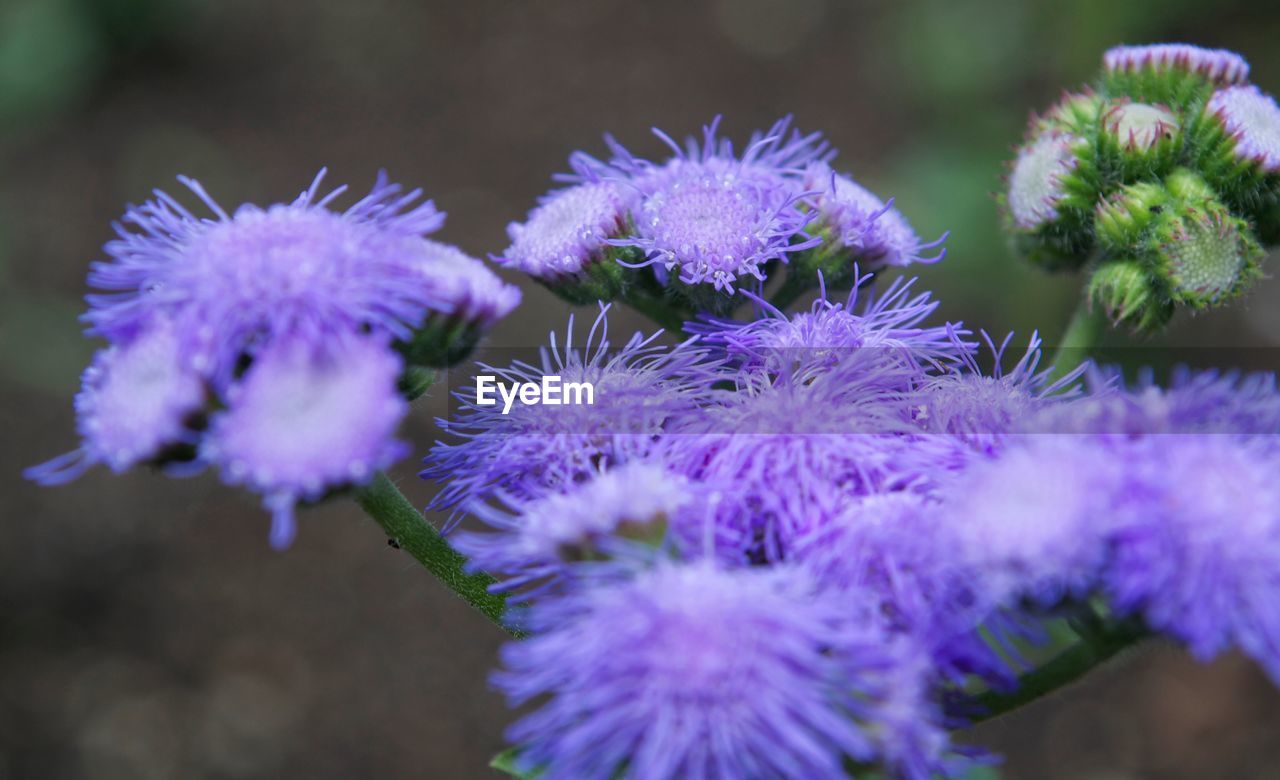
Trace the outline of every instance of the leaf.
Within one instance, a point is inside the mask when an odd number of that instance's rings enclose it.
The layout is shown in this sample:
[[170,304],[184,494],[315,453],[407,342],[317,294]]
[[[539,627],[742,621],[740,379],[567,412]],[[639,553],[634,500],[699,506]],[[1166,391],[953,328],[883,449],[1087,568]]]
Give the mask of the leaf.
[[537,771],[531,772],[522,772],[517,767],[519,753],[517,748],[509,748],[496,755],[490,762],[490,767],[521,780],[535,780],[541,774]]

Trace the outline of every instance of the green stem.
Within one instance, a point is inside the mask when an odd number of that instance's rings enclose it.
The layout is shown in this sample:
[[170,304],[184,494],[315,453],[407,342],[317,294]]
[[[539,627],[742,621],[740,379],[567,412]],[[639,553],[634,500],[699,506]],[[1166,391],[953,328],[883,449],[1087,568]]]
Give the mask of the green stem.
[[625,302],[658,324],[671,333],[678,336],[683,333],[686,317],[662,300],[639,291],[634,291],[625,296]]
[[972,699],[983,711],[969,721],[975,724],[998,717],[1038,699],[1083,677],[1086,673],[1150,635],[1140,626],[1125,624],[1098,626],[1088,632],[1076,643],[1044,664],[1020,677],[1015,691],[1008,693],[989,691],[977,695]]
[[810,289],[812,285],[801,281],[798,274],[789,273],[782,285],[768,303],[782,312],[805,292]]
[[1056,379],[1068,373],[1085,360],[1097,345],[1109,327],[1108,321],[1100,307],[1091,306],[1088,301],[1082,300],[1073,315],[1054,353],[1052,361],[1054,367],[1052,378]]
[[487,574],[468,574],[462,569],[467,560],[449,545],[441,535],[400,491],[384,472],[379,472],[370,483],[356,491],[355,499],[362,509],[382,527],[390,542],[409,553],[425,568],[438,578],[457,595],[498,625],[509,631],[502,619],[506,609],[505,598],[488,590],[495,580]]

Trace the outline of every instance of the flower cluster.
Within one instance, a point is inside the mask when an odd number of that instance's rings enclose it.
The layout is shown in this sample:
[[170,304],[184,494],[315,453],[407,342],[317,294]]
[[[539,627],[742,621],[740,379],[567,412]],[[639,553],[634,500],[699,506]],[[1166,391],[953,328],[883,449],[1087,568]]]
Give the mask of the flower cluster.
[[89,297],[88,332],[109,342],[86,372],[76,406],[81,448],[27,473],[42,484],[62,483],[100,462],[118,473],[147,462],[182,471],[214,465],[228,483],[241,484],[262,495],[273,516],[272,543],[284,547],[294,535],[293,510],[297,503],[317,500],[334,490],[362,483],[407,452],[395,432],[408,407],[399,387],[409,368],[459,360],[482,332],[519,303],[519,290],[503,283],[479,261],[425,236],[441,228],[445,216],[417,190],[405,193],[381,176],[370,193],[342,212],[329,207],[345,188],[321,192],[322,173],[294,202],[262,208],[248,203],[229,214],[194,181],[182,180],[213,214],[200,218],[166,193],[126,212],[106,250],[109,260],[94,264],[88,282],[100,292]]
[[533,381],[544,373],[597,382],[594,406],[524,407],[504,416],[460,393],[464,409],[443,425],[457,437],[433,449],[425,475],[445,481],[437,504],[460,507],[488,527],[451,537],[475,568],[501,577],[496,587],[526,605],[511,617],[533,636],[508,648],[498,684],[516,703],[543,698],[547,703],[512,729],[522,763],[556,777],[610,777],[626,766],[635,777],[829,776],[846,764],[883,764],[912,777],[927,777],[962,760],[947,740],[941,686],[974,673],[998,688],[1012,684],[1010,668],[978,637],[982,627],[1004,633],[1006,624],[961,575],[937,568],[941,551],[917,530],[938,511],[937,494],[971,461],[991,458],[993,442],[937,433],[937,418],[926,413],[948,382],[999,386],[983,397],[1008,409],[964,428],[992,423],[979,433],[1002,437],[1017,413],[1058,396],[1034,370],[1035,349],[1009,373],[976,374],[975,347],[958,324],[927,325],[936,303],[901,280],[875,293],[873,277],[862,274],[846,300],[822,297],[796,316],[762,307],[761,318],[745,323],[710,318],[689,326],[695,337],[669,347],[641,334],[610,351],[604,309],[584,345],[554,338],[541,364],[482,369],[514,381]]
[[570,159],[573,172],[565,177],[569,187],[548,193],[524,222],[509,225],[510,246],[495,260],[533,276],[573,302],[590,302],[620,297],[639,306],[656,300],[675,304],[685,313],[726,313],[740,301],[732,296],[739,289],[757,290],[781,266],[789,266],[790,284],[802,290],[817,284],[817,271],[826,271],[829,283],[849,283],[848,273],[855,260],[868,269],[935,261],[941,241],[923,242],[898,210],[829,165],[832,154],[819,134],[801,135],[785,118],[766,131],[752,135],[741,154],[718,131],[719,119],[706,126],[701,139],[689,139],[683,146],[661,131],[654,130],[673,155],[661,163],[640,158],[610,138],[611,157],[602,161],[578,151]]
[[1247,83],[1249,66],[1235,53],[1183,45],[1120,46],[1105,53],[1103,73],[1093,87],[1065,95],[1055,106],[1031,121],[1025,142],[1012,165],[1003,204],[1016,247],[1032,261],[1051,269],[1089,267],[1088,300],[1114,321],[1148,333],[1163,327],[1179,304],[1195,311],[1220,304],[1242,293],[1256,276],[1263,249],[1280,235],[1275,206],[1280,202],[1280,111],[1273,98]]
[[603,310],[586,346],[555,345],[541,368],[526,363],[504,371],[527,382],[543,371],[615,380],[617,400],[587,408],[531,407],[507,418],[468,403],[449,427],[462,436],[433,450],[427,474],[445,480],[442,502],[461,506],[485,527],[455,533],[454,545],[519,605],[509,619],[530,637],[507,646],[495,682],[515,706],[537,705],[511,728],[516,770],[547,778],[822,777],[873,766],[908,779],[958,775],[982,757],[950,741],[949,732],[985,712],[964,696],[976,686],[1008,696],[1029,664],[1021,647],[1048,639],[1044,620],[1067,616],[1089,642],[1089,626],[1170,636],[1203,660],[1232,647],[1253,655],[1280,682],[1280,627],[1273,607],[1280,594],[1280,493],[1267,477],[1280,467],[1280,396],[1273,377],[1178,373],[1166,390],[1085,366],[1064,373],[1041,367],[1038,337],[1020,357],[1007,356],[1009,341],[975,340],[957,323],[928,323],[937,304],[904,279],[885,285],[857,273],[848,299],[822,298],[791,316],[757,300],[758,318],[744,323],[708,317],[687,326],[693,338],[669,347],[639,334],[610,356]]

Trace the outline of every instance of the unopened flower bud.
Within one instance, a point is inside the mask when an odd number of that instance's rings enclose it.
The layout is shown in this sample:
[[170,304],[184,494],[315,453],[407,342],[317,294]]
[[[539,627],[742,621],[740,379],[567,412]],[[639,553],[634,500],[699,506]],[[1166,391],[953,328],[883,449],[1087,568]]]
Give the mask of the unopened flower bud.
[[1086,293],[1090,305],[1100,307],[1112,323],[1129,327],[1140,332],[1155,333],[1168,322],[1173,312],[1173,302],[1158,287],[1144,264],[1131,258],[1106,261],[1094,270],[1088,282]]

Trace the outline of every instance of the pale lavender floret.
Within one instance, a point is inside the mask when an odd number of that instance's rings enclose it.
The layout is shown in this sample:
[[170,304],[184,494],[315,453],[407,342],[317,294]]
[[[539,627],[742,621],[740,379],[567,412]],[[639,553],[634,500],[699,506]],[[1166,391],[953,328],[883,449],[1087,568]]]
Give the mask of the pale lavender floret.
[[1210,49],[1184,44],[1155,44],[1153,45],[1119,46],[1106,51],[1103,58],[1105,70],[1112,72],[1130,72],[1148,68],[1159,70],[1177,69],[1200,74],[1219,85],[1242,84],[1248,80],[1249,64],[1239,55],[1226,49]]
[[405,194],[382,175],[369,195],[341,213],[327,207],[345,188],[321,195],[322,173],[293,203],[261,208],[248,203],[229,215],[194,180],[181,179],[215,215],[213,219],[197,217],[167,194],[157,191],[155,200],[128,210],[114,240],[105,247],[112,260],[94,264],[89,283],[109,293],[90,296],[91,309],[86,316],[93,332],[114,340],[128,336],[157,311],[171,317],[195,368],[212,377],[219,391],[230,381],[237,362],[253,342],[287,336],[321,342],[336,335],[366,331],[406,341],[432,308],[437,289],[419,272],[423,259],[422,237],[440,228],[445,216],[429,201],[414,205],[422,193],[418,189]]
[[446,483],[430,506],[461,509],[498,489],[522,499],[565,488],[599,471],[647,454],[670,421],[712,395],[712,385],[720,378],[718,367],[692,339],[670,348],[656,342],[662,331],[645,336],[637,332],[620,347],[614,347],[608,337],[607,306],[603,306],[584,343],[575,343],[572,314],[563,345],[553,332],[537,366],[520,360],[505,368],[479,364],[480,373],[495,375],[499,382],[540,382],[544,375],[560,376],[563,384],[589,381],[594,387],[593,404],[513,406],[506,415],[500,406],[479,406],[472,387],[456,394],[463,407],[453,420],[439,420],[440,427],[455,439],[453,443],[437,442],[425,460],[428,466],[420,476]]
[[690,138],[684,149],[662,132],[654,130],[672,149],[676,156],[661,167],[617,153],[613,164],[627,175],[641,197],[633,213],[636,234],[612,239],[611,245],[638,248],[646,254],[641,266],[656,266],[662,274],[671,273],[687,284],[707,283],[731,294],[745,281],[755,285],[764,280],[764,266],[773,261],[786,262],[789,254],[816,246],[820,240],[804,232],[813,215],[800,208],[804,194],[791,176],[802,163],[822,157],[826,150],[818,135],[785,137],[782,122],[771,130],[777,135],[756,135],[741,157],[735,155],[731,143],[716,136],[718,119],[705,129],[702,142]]
[[1125,448],[1124,469],[1131,473],[1117,513],[1124,519],[1113,540],[1114,558],[1106,573],[1107,592],[1119,613],[1139,613],[1150,628],[1180,640],[1198,660],[1207,661],[1226,650],[1237,646],[1260,663],[1275,681],[1280,682],[1280,563],[1280,462],[1275,449],[1254,438],[1226,435],[1176,435],[1130,442]]
[[1014,603],[1019,596],[1049,607],[1065,598],[1086,596],[1095,588],[1107,554],[1106,538],[1116,523],[1114,505],[1123,477],[1116,465],[1101,455],[1089,440],[1075,437],[1025,436],[994,460],[976,462],[940,495],[953,543],[954,562],[969,569],[992,605]]
[[212,417],[209,431],[201,446],[201,459],[219,466],[227,483],[242,484],[263,495],[267,507],[273,512],[272,545],[287,547],[294,535],[293,509],[298,502],[315,500],[337,487],[363,483],[406,453],[408,447],[393,436],[408,407],[396,388],[402,366],[399,357],[379,338],[350,336],[319,346],[300,339],[276,342],[257,355],[247,375],[227,393],[228,408]]
[[1081,139],[1059,131],[1046,131],[1019,149],[1008,183],[1007,204],[1015,226],[1025,230],[1035,230],[1054,221],[1060,216],[1059,207],[1066,194],[1064,179],[1079,165],[1074,149]]
[[203,380],[186,365],[180,341],[167,320],[159,319],[142,328],[135,338],[100,351],[82,376],[82,388],[75,400],[77,427],[83,443],[78,450],[27,471],[25,476],[47,486],[73,480],[94,464],[104,464],[117,473],[158,457],[170,446],[193,444],[196,436],[187,423],[205,407],[206,391]]
[[1226,87],[1213,93],[1206,107],[1206,112],[1216,116],[1235,143],[1235,153],[1238,158],[1255,162],[1262,171],[1269,173],[1280,171],[1280,110],[1273,97],[1260,91],[1255,85]]
[[468,568],[502,578],[491,590],[517,593],[521,599],[536,598],[590,566],[590,562],[601,557],[646,558],[642,553],[668,536],[695,546],[702,532],[698,506],[704,500],[697,485],[658,464],[631,461],[600,473],[573,486],[565,493],[550,493],[535,499],[504,498],[501,506],[475,502],[469,507],[470,513],[494,530],[488,533],[458,532],[450,536],[451,545],[468,558]]
[[878,295],[872,286],[874,277],[855,272],[854,284],[845,302],[831,301],[820,277],[820,294],[808,310],[789,315],[755,297],[762,316],[748,323],[712,319],[686,324],[686,332],[702,334],[705,342],[723,347],[728,355],[747,370],[794,370],[800,373],[830,369],[851,355],[862,351],[877,352],[882,359],[915,367],[922,373],[931,367],[956,361],[968,347],[956,337],[967,332],[956,330],[957,325],[920,327],[939,305],[927,292],[911,296],[914,279],[897,278]]
[[485,264],[454,246],[427,239],[422,239],[423,255],[416,267],[429,291],[431,311],[450,318],[487,328],[514,310],[521,300],[521,292],[518,288],[504,282]]
[[512,222],[507,229],[511,244],[495,261],[546,281],[576,278],[591,265],[601,260],[609,239],[620,235],[626,223],[628,211],[635,196],[629,188],[614,181],[593,179],[547,194],[523,223]]
[[[825,162],[815,162],[804,173],[804,187],[811,192],[809,199],[820,216],[820,225],[831,230],[841,246],[851,249],[864,269],[873,270],[885,267],[900,267],[915,263],[935,263],[945,258],[946,248],[941,248],[947,237],[947,233],[932,242],[923,242],[901,212],[893,207],[892,200],[886,202],[850,178],[837,173]],[[931,255],[925,254],[935,249],[940,250]]]
[[840,776],[846,757],[868,762],[888,756],[906,777],[927,777],[946,741],[941,730],[913,733],[889,727],[901,719],[922,728],[938,719],[919,676],[928,673],[923,665],[906,666],[908,653],[859,620],[857,604],[815,597],[804,574],[787,568],[725,570],[703,563],[661,564],[630,581],[582,590],[567,598],[534,606],[534,637],[503,648],[504,666],[494,680],[516,706],[538,699],[542,705],[513,726],[507,735],[520,749],[519,765],[544,777],[586,780],[626,777],[638,780]]

